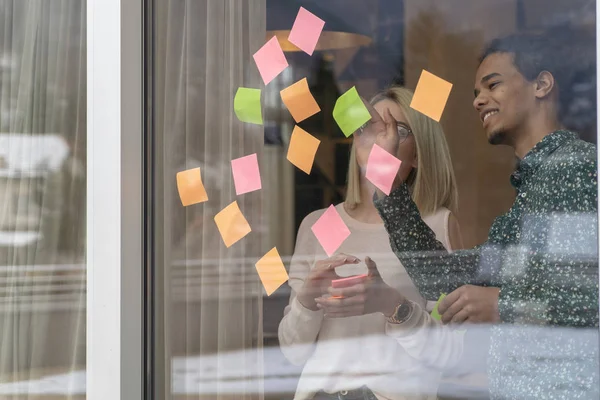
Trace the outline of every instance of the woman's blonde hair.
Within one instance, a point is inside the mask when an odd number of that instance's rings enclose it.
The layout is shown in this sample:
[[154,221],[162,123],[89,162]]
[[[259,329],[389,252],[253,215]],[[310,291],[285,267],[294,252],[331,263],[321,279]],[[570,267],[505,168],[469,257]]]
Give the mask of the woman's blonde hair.
[[[410,105],[414,93],[410,90],[399,86],[393,86],[374,96],[370,102],[373,105],[383,100],[391,100],[400,106],[406,116],[416,142],[417,158],[417,168],[411,172],[407,180],[413,199],[422,215],[427,215],[432,213],[440,207],[445,207],[456,214],[457,210],[458,195],[455,177],[448,147],[441,124],[412,109]],[[361,201],[360,175],[353,143],[351,151],[348,174],[348,182],[345,205],[353,210]]]

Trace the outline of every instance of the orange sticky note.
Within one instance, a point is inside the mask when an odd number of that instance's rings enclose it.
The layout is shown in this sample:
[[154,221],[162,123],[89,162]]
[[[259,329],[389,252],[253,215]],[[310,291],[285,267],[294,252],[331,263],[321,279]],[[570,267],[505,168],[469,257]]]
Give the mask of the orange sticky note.
[[207,193],[201,179],[201,175],[200,168],[196,168],[178,172],[176,176],[178,190],[183,206],[187,206],[207,201],[208,199]]
[[452,88],[452,84],[436,76],[425,70],[423,70],[417,85],[410,107],[422,113],[436,121],[439,122],[445,107]]
[[256,269],[268,296],[269,296],[279,288],[283,283],[287,282],[289,278],[286,269],[276,248],[274,247],[259,260],[255,265]]
[[308,79],[304,78],[280,92],[283,103],[285,104],[295,121],[298,123],[311,116],[319,112],[320,108],[310,91],[307,80]]
[[216,224],[226,246],[229,247],[244,237],[251,232],[251,228],[241,211],[236,201],[235,201],[218,213],[214,218]]
[[307,174],[310,174],[317,150],[320,144],[320,140],[311,135],[296,125],[292,133],[287,155],[287,159],[294,165],[303,171]]

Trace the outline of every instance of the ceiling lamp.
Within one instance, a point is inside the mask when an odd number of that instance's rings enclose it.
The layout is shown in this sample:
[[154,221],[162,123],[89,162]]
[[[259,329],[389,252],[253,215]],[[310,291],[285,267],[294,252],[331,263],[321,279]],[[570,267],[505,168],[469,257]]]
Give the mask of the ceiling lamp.
[[267,0],[267,18],[266,22],[267,26],[266,40],[276,36],[284,52],[300,52],[300,49],[288,41],[288,37],[300,7],[303,6],[326,22],[318,42],[315,51],[331,50],[335,50],[368,46],[372,43],[372,39],[368,36],[366,32],[361,32],[350,26],[337,16],[332,14],[319,5],[319,2],[307,0],[302,1],[292,0]]

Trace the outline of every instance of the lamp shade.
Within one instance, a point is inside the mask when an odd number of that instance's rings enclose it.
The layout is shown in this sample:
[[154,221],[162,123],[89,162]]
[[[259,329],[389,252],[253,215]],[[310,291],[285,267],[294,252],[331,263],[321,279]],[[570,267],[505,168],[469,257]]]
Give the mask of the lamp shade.
[[315,49],[316,51],[327,50],[333,50],[371,45],[372,40],[368,33],[363,28],[351,26],[343,20],[343,9],[338,13],[332,13],[323,6],[324,1],[304,0],[267,0],[267,17],[266,21],[267,27],[267,40],[276,35],[284,52],[296,52],[301,51],[300,49],[288,41],[288,37],[300,7],[303,7],[325,21],[325,26]]

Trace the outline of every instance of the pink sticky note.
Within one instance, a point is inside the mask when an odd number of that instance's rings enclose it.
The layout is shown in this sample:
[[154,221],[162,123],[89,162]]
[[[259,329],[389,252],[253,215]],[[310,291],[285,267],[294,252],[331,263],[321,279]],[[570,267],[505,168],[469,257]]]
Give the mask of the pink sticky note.
[[373,184],[387,195],[390,193],[392,185],[400,167],[401,161],[376,144],[374,144],[370,153],[367,166],[366,177]]
[[269,83],[285,69],[289,66],[277,37],[274,36],[260,49],[255,53],[253,57],[258,68],[265,85]]
[[237,195],[239,195],[261,189],[261,180],[257,158],[257,153],[239,158],[231,161],[232,170],[236,192]]
[[308,54],[312,55],[316,46],[324,26],[326,22],[321,19],[302,7],[300,8],[288,38],[289,41]]
[[344,241],[350,234],[350,231],[333,205],[332,204],[311,228],[316,237],[328,256],[332,256]]

